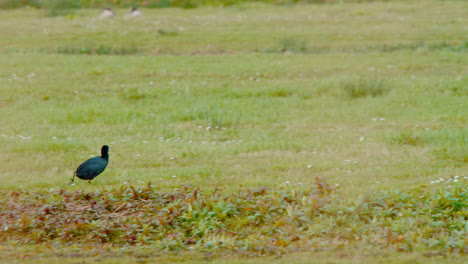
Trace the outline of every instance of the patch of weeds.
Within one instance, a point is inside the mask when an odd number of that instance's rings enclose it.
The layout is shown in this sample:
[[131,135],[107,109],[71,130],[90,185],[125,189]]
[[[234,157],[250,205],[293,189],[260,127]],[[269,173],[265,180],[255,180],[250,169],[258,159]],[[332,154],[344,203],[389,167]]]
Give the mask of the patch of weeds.
[[0,232],[0,244],[35,244],[43,243],[58,244],[111,244],[118,247],[151,245],[152,249],[172,251],[189,250],[229,252],[249,256],[279,255],[300,251],[309,251],[312,244],[319,243],[321,248],[336,249],[358,242],[365,243],[371,248],[389,247],[401,252],[408,252],[415,248],[426,250],[437,250],[445,254],[463,254],[468,203],[468,187],[465,179],[459,178],[458,182],[434,188],[422,187],[408,191],[381,191],[348,199],[339,196],[336,189],[323,179],[317,178],[315,184],[301,188],[287,184],[279,188],[241,188],[236,192],[227,192],[217,188],[205,191],[193,186],[181,186],[169,192],[161,192],[150,183],[145,187],[137,188],[126,185],[108,188],[97,192],[72,191],[63,189],[49,192],[11,191],[0,196],[2,232]]
[[96,47],[87,46],[79,47],[61,47],[57,48],[56,52],[60,54],[75,55],[134,55],[142,52],[135,46],[123,46],[119,47],[115,46],[100,45]]
[[72,14],[77,9],[81,7],[80,1],[68,0],[50,0],[44,2],[43,7],[44,7],[46,11],[46,15],[51,16],[63,16]]
[[379,78],[366,78],[362,77],[360,78],[352,78],[347,80],[342,83],[342,88],[346,96],[350,98],[358,98],[371,96],[372,97],[376,97],[386,95],[390,90],[387,83],[383,79]]

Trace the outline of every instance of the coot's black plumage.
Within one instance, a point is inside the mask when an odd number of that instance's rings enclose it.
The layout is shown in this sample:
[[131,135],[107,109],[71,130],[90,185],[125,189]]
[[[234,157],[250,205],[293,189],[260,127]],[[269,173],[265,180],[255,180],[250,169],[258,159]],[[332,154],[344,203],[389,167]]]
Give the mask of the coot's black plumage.
[[104,171],[108,164],[109,160],[109,154],[108,156],[109,147],[105,144],[101,149],[101,156],[94,157],[89,159],[84,162],[78,167],[74,173],[73,177],[70,182],[74,182],[75,174],[79,178],[83,180],[88,180],[90,184],[90,182],[96,177]]

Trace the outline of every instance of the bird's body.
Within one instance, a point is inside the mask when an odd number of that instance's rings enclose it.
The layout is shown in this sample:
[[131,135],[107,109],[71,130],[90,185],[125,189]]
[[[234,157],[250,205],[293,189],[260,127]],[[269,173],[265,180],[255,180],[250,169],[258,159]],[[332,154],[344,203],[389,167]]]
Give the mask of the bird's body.
[[109,147],[106,145],[104,145],[101,150],[101,156],[94,157],[87,160],[80,165],[79,166],[74,173],[72,180],[73,183],[75,176],[83,180],[88,180],[89,182],[103,172],[107,166],[109,161],[109,154],[108,156]]
[[99,17],[101,19],[106,19],[111,18],[115,16],[115,14],[111,8],[108,8],[104,9],[101,13]]
[[138,17],[143,15],[143,14],[140,10],[136,8],[132,8],[126,16],[128,18],[133,18]]

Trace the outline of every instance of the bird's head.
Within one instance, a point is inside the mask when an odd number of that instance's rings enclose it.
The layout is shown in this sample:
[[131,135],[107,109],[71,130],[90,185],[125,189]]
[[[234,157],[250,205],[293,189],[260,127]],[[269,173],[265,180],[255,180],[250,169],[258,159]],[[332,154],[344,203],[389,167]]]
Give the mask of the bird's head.
[[101,151],[101,155],[103,156],[107,156],[109,151],[109,147],[107,145],[103,145]]

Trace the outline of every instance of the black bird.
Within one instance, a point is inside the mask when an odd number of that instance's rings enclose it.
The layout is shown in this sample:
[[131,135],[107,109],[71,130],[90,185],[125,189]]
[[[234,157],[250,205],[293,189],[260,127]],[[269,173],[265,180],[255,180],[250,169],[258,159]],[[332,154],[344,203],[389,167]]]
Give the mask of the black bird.
[[79,166],[74,173],[73,178],[70,179],[73,184],[75,175],[79,178],[83,180],[88,180],[89,183],[96,177],[105,170],[108,164],[109,160],[109,154],[108,156],[109,147],[105,144],[101,149],[101,156],[94,157],[87,160],[80,165]]

